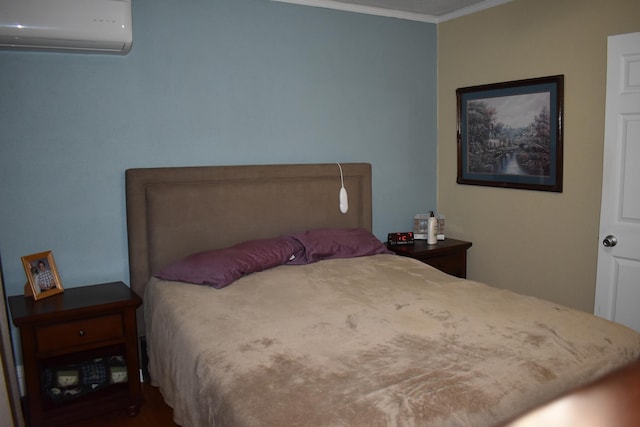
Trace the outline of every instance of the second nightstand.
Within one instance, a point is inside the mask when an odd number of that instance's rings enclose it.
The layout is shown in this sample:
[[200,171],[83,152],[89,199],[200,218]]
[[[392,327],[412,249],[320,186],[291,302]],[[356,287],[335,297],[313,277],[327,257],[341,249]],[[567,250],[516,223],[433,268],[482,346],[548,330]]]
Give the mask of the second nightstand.
[[448,238],[433,245],[428,245],[425,240],[416,240],[414,245],[403,245],[391,246],[387,244],[388,248],[399,255],[410,257],[419,260],[436,268],[446,273],[462,278],[466,278],[466,252],[473,244],[470,242]]

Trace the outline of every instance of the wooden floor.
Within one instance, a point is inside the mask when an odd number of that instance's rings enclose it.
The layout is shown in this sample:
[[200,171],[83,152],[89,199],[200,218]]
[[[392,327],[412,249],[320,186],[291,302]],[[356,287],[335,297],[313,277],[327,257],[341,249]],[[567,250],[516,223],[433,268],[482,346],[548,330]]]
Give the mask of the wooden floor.
[[156,387],[147,384],[143,384],[143,390],[144,402],[138,415],[134,417],[130,417],[123,411],[110,414],[92,419],[84,420],[75,424],[68,425],[67,427],[175,427],[176,425],[173,421],[173,413],[171,408],[165,404],[161,394]]

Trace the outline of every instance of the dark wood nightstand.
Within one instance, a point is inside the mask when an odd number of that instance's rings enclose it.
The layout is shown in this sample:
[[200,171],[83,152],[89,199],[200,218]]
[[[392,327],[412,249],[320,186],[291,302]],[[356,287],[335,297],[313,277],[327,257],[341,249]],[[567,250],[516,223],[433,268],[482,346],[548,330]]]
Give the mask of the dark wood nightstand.
[[141,303],[141,299],[121,281],[66,289],[61,293],[38,301],[19,295],[8,298],[12,321],[19,328],[26,387],[25,414],[31,427],[58,426],[112,411],[126,409],[130,416],[136,415],[143,400],[139,372],[136,320],[136,309]]
[[410,257],[419,260],[436,268],[446,273],[462,278],[466,278],[466,252],[473,244],[470,242],[448,238],[433,245],[428,245],[426,240],[416,240],[414,245],[400,245],[392,246],[387,243],[387,247],[399,255]]

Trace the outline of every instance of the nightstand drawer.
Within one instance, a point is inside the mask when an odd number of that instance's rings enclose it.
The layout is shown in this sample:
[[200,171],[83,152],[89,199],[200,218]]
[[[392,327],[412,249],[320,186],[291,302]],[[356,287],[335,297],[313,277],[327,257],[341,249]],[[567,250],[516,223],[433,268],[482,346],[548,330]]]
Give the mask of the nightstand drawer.
[[124,328],[122,316],[119,314],[113,314],[104,316],[84,319],[76,321],[54,324],[50,326],[40,327],[36,328],[36,339],[38,352],[46,352],[60,350],[67,350],[71,348],[99,342],[124,338]]

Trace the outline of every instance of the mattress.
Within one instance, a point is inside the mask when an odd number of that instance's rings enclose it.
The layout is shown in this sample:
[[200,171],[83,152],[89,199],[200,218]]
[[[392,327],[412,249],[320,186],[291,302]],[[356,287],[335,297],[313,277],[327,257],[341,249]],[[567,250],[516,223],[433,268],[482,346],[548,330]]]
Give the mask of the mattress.
[[184,427],[225,426],[492,426],[639,358],[640,354],[640,333],[581,311],[448,275],[411,258],[383,254],[356,258],[325,260],[305,265],[284,265],[243,277],[223,290],[152,278],[145,288],[145,313],[150,376],[174,411],[174,421]]

